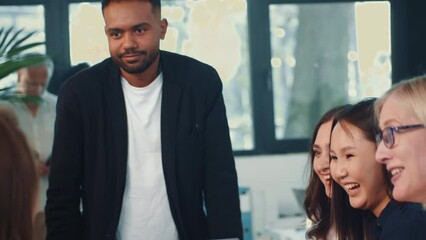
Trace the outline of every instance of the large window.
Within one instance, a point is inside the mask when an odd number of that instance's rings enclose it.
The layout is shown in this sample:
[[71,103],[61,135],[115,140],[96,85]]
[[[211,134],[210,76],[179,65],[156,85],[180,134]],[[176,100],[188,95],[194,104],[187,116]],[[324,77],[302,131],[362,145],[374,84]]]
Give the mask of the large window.
[[279,140],[286,139],[308,138],[311,134],[314,126],[322,113],[335,106],[346,103],[353,103],[367,97],[381,96],[391,86],[390,41],[390,4],[386,2],[357,2],[353,3],[284,4],[269,4],[272,79],[273,91],[275,138]]
[[378,97],[391,86],[391,49],[390,16],[391,4],[387,1],[367,1],[363,2],[351,1],[308,1],[274,0],[264,1],[248,0],[248,9],[251,49],[253,100],[256,151],[262,153],[279,153],[307,151],[309,138],[315,124],[323,113],[330,108],[338,105],[355,102],[367,97]]
[[109,56],[107,39],[104,32],[104,21],[101,12],[101,7],[100,3],[91,3],[85,2],[83,3],[74,3],[69,5],[69,24],[70,46],[70,55],[71,65],[75,65],[82,62],[87,62],[90,66],[100,62]]
[[[36,34],[32,35],[31,41],[38,42],[45,41],[45,28],[44,9],[43,5],[24,5],[20,6],[0,6],[0,28],[8,28],[13,26],[16,30],[24,28],[25,32],[29,32],[36,31]],[[45,51],[45,46],[40,46],[34,50],[44,53]]]
[[[327,1],[319,0],[225,0],[162,0],[162,16],[168,19],[169,26],[165,41],[161,41],[161,49],[188,55],[207,63],[216,68],[222,80],[232,142],[236,154],[281,153],[307,151],[308,141],[314,124],[325,110],[336,105],[355,102],[365,97],[378,96],[390,87],[392,71],[390,61],[391,56],[390,24],[392,5],[389,1],[365,1],[361,2],[346,0]],[[18,3],[14,0],[3,0],[0,7],[0,25],[14,25],[30,30],[37,29],[40,33],[34,41],[46,40],[46,49],[39,49],[53,56],[58,70],[65,71],[71,66],[83,62],[92,65],[109,56],[99,1],[91,0],[23,0]]]
[[[0,27],[6,31],[11,27],[14,27],[14,32],[15,32],[21,29],[24,29],[20,36],[22,36],[27,33],[35,31],[36,33],[30,39],[26,40],[26,43],[35,42],[41,42],[45,41],[44,9],[43,5],[33,5],[31,6],[25,5],[21,6],[0,6]],[[16,84],[17,78],[16,74],[11,74],[5,79],[0,82],[0,88],[11,86]],[[44,46],[40,46],[33,49],[35,51],[43,53],[46,51]],[[5,42],[10,41],[13,35],[10,35],[9,39],[5,39]],[[0,41],[4,41],[1,38]]]

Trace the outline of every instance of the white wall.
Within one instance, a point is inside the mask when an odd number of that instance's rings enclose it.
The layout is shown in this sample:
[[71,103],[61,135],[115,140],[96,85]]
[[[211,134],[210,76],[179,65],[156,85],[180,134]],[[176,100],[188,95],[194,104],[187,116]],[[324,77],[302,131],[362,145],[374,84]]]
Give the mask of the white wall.
[[309,171],[308,162],[308,153],[303,153],[299,154],[269,155],[236,157],[236,166],[238,174],[239,185],[251,188],[253,230],[254,239],[258,239],[265,233],[265,229],[269,228],[276,223],[280,216],[285,215],[289,216],[302,213],[303,210],[299,207],[295,197],[292,192],[291,188],[305,188],[307,181]]

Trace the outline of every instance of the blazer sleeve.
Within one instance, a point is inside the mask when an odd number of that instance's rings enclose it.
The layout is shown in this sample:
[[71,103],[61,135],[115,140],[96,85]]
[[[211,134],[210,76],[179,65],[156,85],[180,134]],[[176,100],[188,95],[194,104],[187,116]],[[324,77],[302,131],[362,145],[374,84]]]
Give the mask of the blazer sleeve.
[[51,159],[51,167],[49,177],[49,185],[47,193],[47,203],[45,209],[47,232],[47,240],[61,240],[82,239],[81,224],[82,226],[82,219],[80,211],[81,185],[83,174],[83,125],[80,104],[76,95],[68,83],[62,89],[58,99],[57,108],[57,114],[56,118],[54,140]]
[[[406,239],[424,239],[426,236],[426,213],[423,209],[423,205],[419,204],[418,203],[418,208],[414,210],[412,210],[413,206],[409,206],[412,208],[408,210],[406,210],[406,212],[411,211],[411,216],[406,216],[405,219],[408,219],[406,225],[408,229],[406,229],[406,235],[404,236],[400,236]],[[409,205],[415,205],[413,204],[409,203],[411,204]],[[406,215],[408,215],[407,212]]]
[[225,107],[222,92],[222,83],[216,71],[213,68],[210,72],[209,86],[206,88],[208,92],[206,93],[208,105],[207,110],[204,129],[204,193],[207,216],[209,239],[218,239],[237,238],[242,239],[242,227],[237,176],[231,143],[230,139]]

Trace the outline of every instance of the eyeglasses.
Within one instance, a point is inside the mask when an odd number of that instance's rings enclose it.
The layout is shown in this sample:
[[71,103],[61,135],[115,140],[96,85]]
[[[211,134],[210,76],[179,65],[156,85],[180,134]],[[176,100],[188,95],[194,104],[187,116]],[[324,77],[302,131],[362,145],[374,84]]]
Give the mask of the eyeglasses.
[[384,145],[389,149],[393,147],[395,143],[395,132],[401,132],[404,130],[415,129],[422,128],[426,127],[422,124],[417,124],[413,125],[409,125],[390,127],[385,128],[380,132],[376,134],[376,140],[377,146],[383,140]]

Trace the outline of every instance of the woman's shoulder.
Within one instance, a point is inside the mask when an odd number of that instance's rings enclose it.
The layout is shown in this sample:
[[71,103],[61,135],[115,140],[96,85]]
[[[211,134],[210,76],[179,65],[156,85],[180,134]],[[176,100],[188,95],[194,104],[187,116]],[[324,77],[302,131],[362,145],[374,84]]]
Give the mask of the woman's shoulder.
[[386,213],[386,219],[382,219],[382,221],[378,221],[378,225],[382,230],[382,239],[426,239],[426,213],[423,209],[422,205],[417,203],[400,203],[394,202],[387,206],[388,215]]
[[[332,225],[328,230],[327,235],[324,237],[313,236],[311,237],[306,236],[306,239],[311,240],[338,240],[336,229],[334,225]],[[311,230],[317,227],[317,224],[311,224],[307,231],[309,232]]]

